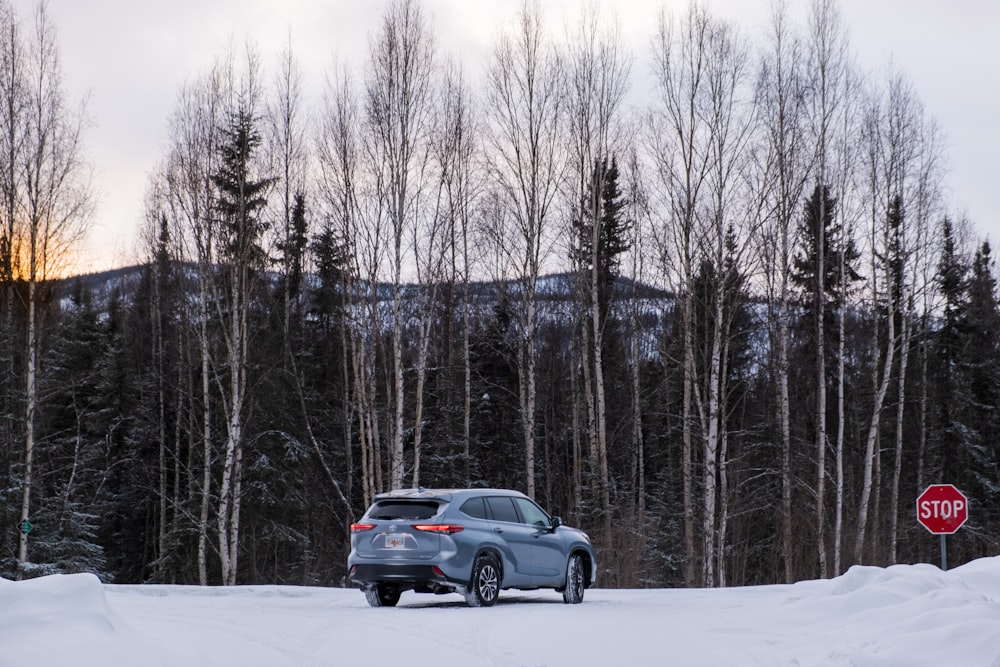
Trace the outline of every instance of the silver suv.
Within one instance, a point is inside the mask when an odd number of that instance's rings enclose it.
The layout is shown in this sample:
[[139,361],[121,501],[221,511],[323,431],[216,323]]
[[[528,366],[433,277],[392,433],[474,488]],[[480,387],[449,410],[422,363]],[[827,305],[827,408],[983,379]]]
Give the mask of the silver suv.
[[362,586],[371,607],[395,606],[403,591],[462,594],[470,606],[492,606],[502,589],[552,588],[562,593],[565,603],[581,603],[586,588],[594,584],[596,577],[596,556],[588,537],[583,531],[563,525],[559,517],[551,517],[526,495],[515,491],[486,489],[430,490],[420,488],[379,494],[362,518],[351,526],[351,550],[348,561],[349,578]]

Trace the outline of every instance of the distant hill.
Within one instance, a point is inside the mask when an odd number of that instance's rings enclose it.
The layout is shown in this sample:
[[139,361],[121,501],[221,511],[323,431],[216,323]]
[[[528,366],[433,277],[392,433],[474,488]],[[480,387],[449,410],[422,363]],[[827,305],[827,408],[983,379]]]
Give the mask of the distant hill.
[[[140,283],[144,271],[148,268],[149,264],[141,264],[98,272],[78,275],[54,281],[55,288],[65,295],[77,282],[102,302],[117,288],[123,296],[130,297]],[[539,279],[537,295],[540,300],[559,301],[570,298],[573,292],[575,275],[567,272],[544,275]],[[663,289],[621,277],[616,282],[618,294],[634,295],[638,299],[670,300],[673,294]],[[513,294],[519,292],[519,280],[502,281],[474,281],[470,283],[470,293],[478,299],[495,298],[504,291]],[[391,285],[379,284],[378,292],[384,300],[391,298]],[[403,285],[404,294],[412,294],[421,287],[414,284]]]

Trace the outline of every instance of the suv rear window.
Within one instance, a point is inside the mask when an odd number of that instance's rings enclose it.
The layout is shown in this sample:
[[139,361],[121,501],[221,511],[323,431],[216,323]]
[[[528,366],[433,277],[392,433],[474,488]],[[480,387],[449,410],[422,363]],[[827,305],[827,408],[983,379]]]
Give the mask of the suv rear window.
[[426,520],[438,513],[439,504],[434,501],[412,501],[386,500],[376,502],[367,514],[369,518],[375,520]]

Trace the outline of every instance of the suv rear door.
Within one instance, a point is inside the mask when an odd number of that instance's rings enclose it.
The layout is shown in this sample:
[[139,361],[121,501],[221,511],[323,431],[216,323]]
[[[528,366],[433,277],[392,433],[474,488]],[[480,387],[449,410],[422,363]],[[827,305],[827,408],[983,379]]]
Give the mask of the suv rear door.
[[515,569],[515,573],[506,573],[504,583],[509,586],[518,586],[529,585],[532,581],[531,563],[533,546],[533,529],[522,523],[512,498],[508,496],[487,496],[485,500],[489,511],[494,533],[506,546],[509,557]]
[[427,522],[434,523],[433,518],[441,513],[446,503],[435,499],[410,499],[391,498],[376,500],[361,521],[374,527],[370,530],[356,535],[355,549],[359,557],[371,557],[427,560],[437,556],[440,549],[440,536],[437,532],[416,530],[412,526]]

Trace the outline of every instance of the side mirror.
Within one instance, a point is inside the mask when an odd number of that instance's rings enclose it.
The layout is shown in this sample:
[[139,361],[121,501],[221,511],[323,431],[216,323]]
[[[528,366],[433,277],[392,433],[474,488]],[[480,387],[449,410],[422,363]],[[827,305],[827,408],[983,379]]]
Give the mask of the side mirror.
[[562,521],[560,517],[554,515],[551,519],[550,524],[551,530],[555,530],[562,525]]

